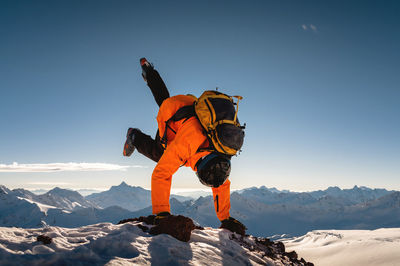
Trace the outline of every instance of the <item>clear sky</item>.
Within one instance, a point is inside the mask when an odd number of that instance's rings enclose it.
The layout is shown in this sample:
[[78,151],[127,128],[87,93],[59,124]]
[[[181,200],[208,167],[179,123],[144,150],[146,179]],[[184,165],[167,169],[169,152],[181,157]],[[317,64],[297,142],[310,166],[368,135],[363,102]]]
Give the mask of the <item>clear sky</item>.
[[[241,188],[262,185],[298,191],[321,189],[335,185],[345,188],[360,185],[400,190],[400,4],[396,1],[137,1],[38,1],[0,0],[0,183],[10,188],[51,188],[57,186],[68,188],[106,188],[124,181],[131,185],[150,188],[150,178],[154,163],[136,152],[131,158],[122,157],[122,150],[127,127],[137,127],[154,136],[156,130],[156,116],[158,108],[140,73],[139,58],[145,56],[157,67],[172,95],[190,93],[199,96],[203,90],[218,87],[224,92],[245,97],[239,107],[239,119],[247,124],[245,142],[241,155],[232,159],[232,188]],[[191,170],[181,168],[173,179],[173,188],[204,188]]]

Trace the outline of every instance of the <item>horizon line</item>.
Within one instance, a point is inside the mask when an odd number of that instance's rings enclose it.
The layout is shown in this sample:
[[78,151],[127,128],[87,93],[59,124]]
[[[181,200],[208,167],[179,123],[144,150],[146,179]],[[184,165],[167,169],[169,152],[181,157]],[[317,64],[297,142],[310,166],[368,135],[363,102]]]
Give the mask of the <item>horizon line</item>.
[[[30,191],[38,191],[40,190],[45,191],[49,191],[57,187],[62,189],[66,189],[75,191],[84,190],[88,190],[97,191],[101,192],[109,190],[113,187],[120,186],[123,182],[129,186],[134,187],[139,187],[151,191],[151,187],[146,187],[130,185],[123,181],[117,185],[113,185],[108,187],[77,187],[65,186],[69,183],[63,183],[53,184],[56,185],[50,188],[48,187],[33,187],[29,188],[17,186],[12,186],[8,187],[4,185],[0,184],[0,185],[12,190],[15,189],[24,189]],[[398,191],[400,190],[377,187],[371,187],[359,185],[355,185],[349,188],[345,187],[335,186],[329,186],[323,189],[322,188],[311,190],[299,190],[281,189],[274,187],[268,187],[265,185],[261,185],[259,186],[253,186],[241,188],[231,188],[231,192],[249,189],[254,188],[260,189],[264,187],[267,189],[275,189],[281,192],[305,193],[317,191],[323,191],[332,188],[336,187],[342,190],[348,190],[356,188],[365,188],[374,190],[377,189],[384,189],[388,191]],[[198,191],[205,192],[212,192],[210,188],[198,188],[189,187],[185,188],[171,188],[171,193],[177,193],[200,192]],[[44,182],[43,182],[43,184],[49,184]]]

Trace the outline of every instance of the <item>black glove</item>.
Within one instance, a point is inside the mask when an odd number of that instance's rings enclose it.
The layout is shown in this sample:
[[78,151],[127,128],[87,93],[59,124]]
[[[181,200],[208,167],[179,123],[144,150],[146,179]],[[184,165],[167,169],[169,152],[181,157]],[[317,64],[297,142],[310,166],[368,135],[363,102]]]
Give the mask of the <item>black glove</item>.
[[127,136],[125,144],[124,143],[123,155],[127,157],[131,156],[135,149],[135,147],[133,143],[134,139],[134,131],[139,129],[129,128],[127,132]]
[[237,233],[243,236],[245,235],[245,230],[247,229],[242,223],[235,219],[231,217],[229,217],[229,218],[222,221],[221,220],[221,224],[220,228],[224,228],[229,230],[232,232]]

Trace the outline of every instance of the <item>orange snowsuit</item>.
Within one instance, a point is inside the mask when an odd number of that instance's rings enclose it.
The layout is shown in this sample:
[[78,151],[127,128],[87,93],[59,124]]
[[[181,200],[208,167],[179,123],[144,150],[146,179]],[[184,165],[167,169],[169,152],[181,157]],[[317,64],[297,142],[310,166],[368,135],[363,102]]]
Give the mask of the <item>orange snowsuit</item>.
[[[169,201],[172,175],[177,171],[179,167],[184,165],[191,168],[196,172],[196,164],[199,159],[209,154],[209,151],[198,151],[199,149],[208,147],[209,145],[206,135],[203,133],[203,129],[196,117],[192,117],[188,119],[183,119],[179,121],[171,121],[167,124],[170,128],[166,129],[166,121],[174,115],[178,109],[184,106],[192,105],[195,99],[191,96],[183,95],[178,95],[166,99],[161,105],[157,116],[158,128],[160,137],[164,136],[165,129],[167,131],[167,135],[166,149],[157,164],[152,174],[151,187],[151,193],[153,213],[156,214],[162,212],[170,212],[170,206]],[[217,188],[212,188],[216,213],[220,221],[229,218],[230,202],[230,182],[228,178],[224,184]]]

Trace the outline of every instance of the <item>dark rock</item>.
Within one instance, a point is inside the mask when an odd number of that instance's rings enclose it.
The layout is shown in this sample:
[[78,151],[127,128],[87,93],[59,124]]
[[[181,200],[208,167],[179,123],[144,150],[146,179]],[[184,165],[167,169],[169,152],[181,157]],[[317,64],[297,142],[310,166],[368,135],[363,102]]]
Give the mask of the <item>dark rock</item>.
[[285,251],[285,247],[283,243],[281,242],[274,242],[273,245],[280,253],[284,253]]
[[296,252],[294,251],[290,251],[292,252],[288,252],[284,254],[287,256],[292,260],[297,260],[298,258],[298,256]]
[[199,228],[196,227],[191,219],[180,215],[177,216],[171,215],[159,220],[157,225],[156,225],[150,229],[149,233],[155,235],[161,234],[163,233],[168,234],[181,241],[188,242],[190,238],[192,230]]
[[267,238],[260,238],[262,237],[256,239],[256,243],[258,243],[267,247],[271,246],[274,243]]
[[150,225],[154,224],[155,215],[151,215],[147,216],[142,216],[138,218],[131,218],[122,220],[117,223],[119,224],[123,224],[129,222],[135,222],[135,221],[139,222],[143,222]]
[[145,232],[149,232],[151,234],[156,235],[165,233],[170,235],[179,240],[186,242],[190,240],[191,231],[195,229],[203,229],[202,227],[196,226],[190,218],[179,215],[178,216],[172,215],[167,216],[164,218],[156,220],[158,224],[154,225],[155,221],[155,215],[151,215],[146,217],[142,216],[138,218],[133,218],[121,220],[118,224],[123,224],[129,222],[140,222],[154,226],[150,228],[140,224],[136,225]]
[[143,230],[141,231],[148,232],[149,230],[149,228],[140,224],[136,225],[141,229]]
[[[281,242],[275,242],[270,240],[266,238],[258,237],[257,238],[250,236],[237,238],[233,233],[231,239],[239,244],[244,247],[252,251],[261,253],[263,257],[265,256],[271,258],[275,260],[280,260],[286,265],[314,266],[313,263],[307,262],[302,258],[299,260],[296,251],[289,252],[285,252],[285,245]],[[256,245],[251,245],[246,241],[246,237],[247,238],[253,239]]]
[[46,245],[51,244],[52,240],[52,238],[48,236],[42,235],[40,235],[37,237],[37,241],[40,242],[41,242]]

